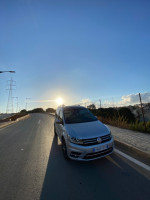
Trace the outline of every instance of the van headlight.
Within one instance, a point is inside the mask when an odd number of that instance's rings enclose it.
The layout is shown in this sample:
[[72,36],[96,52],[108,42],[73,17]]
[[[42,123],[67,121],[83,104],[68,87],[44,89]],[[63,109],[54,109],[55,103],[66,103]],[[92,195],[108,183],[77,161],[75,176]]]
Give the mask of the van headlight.
[[78,144],[83,144],[83,141],[82,140],[75,137],[73,137],[69,136],[69,140],[71,143]]

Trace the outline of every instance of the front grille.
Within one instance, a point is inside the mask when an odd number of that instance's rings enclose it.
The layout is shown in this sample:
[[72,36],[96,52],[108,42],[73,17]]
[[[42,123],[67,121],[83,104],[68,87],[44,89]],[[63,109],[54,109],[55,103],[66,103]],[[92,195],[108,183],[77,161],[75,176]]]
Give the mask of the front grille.
[[111,134],[107,134],[109,135],[102,136],[101,139],[102,139],[102,143],[106,142],[111,140]]
[[[83,141],[83,144],[80,144],[84,146],[89,146],[99,144],[101,144],[97,142],[97,138],[91,138],[89,139],[85,139],[81,140]],[[104,143],[111,140],[111,134],[109,134],[107,135],[99,137],[101,138],[101,143]]]
[[113,149],[112,147],[110,148],[109,148],[106,150],[101,151],[97,152],[90,153],[86,154],[86,157],[85,155],[83,159],[92,159],[96,158],[101,157],[110,153],[114,150]]

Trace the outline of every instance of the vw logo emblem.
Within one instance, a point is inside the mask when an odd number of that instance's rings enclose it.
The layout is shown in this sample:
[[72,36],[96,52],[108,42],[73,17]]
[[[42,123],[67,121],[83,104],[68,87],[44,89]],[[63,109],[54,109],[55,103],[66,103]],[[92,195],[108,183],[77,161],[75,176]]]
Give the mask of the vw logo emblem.
[[100,143],[101,143],[101,138],[99,138],[101,137],[97,138],[97,142]]

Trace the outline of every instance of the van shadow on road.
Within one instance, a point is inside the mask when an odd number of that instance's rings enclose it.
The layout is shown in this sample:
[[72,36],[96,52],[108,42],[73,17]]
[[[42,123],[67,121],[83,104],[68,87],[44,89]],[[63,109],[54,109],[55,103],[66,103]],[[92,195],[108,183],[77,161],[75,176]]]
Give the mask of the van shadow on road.
[[100,159],[95,161],[88,162],[66,161],[63,157],[61,149],[61,145],[58,144],[58,138],[54,136],[52,144],[48,163],[44,181],[42,190],[40,200],[79,200],[83,199],[90,200],[95,200],[99,199],[106,200],[108,199],[115,200],[119,199],[124,200],[136,199],[137,200],[148,200],[150,196],[150,181],[143,176],[114,154],[105,158]]

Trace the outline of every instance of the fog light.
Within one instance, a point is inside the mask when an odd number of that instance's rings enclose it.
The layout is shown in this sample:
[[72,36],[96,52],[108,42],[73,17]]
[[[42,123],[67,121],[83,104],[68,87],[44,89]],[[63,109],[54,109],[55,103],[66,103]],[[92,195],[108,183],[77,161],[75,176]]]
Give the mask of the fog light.
[[71,152],[70,155],[72,157],[78,158],[80,154],[81,156],[81,153],[77,152]]

